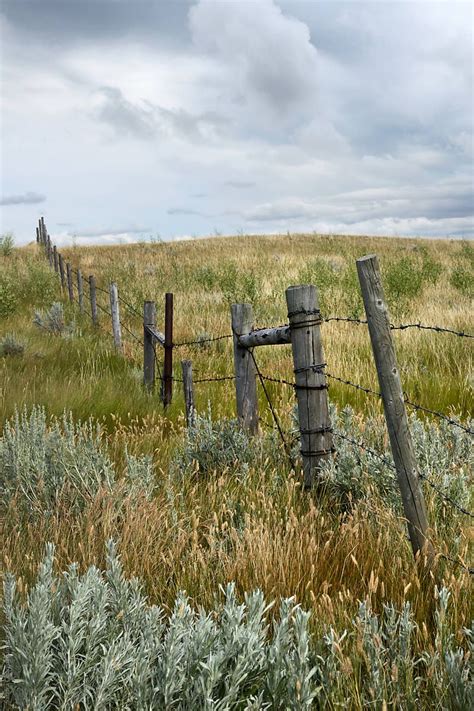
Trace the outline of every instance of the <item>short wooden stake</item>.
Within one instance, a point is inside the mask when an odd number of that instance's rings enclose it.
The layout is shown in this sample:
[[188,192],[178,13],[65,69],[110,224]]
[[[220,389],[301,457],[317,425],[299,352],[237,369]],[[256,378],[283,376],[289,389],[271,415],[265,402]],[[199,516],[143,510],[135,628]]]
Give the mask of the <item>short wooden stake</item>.
[[72,277],[72,271],[70,263],[68,262],[66,266],[67,274],[67,281],[69,300],[72,303],[74,300],[73,282]]
[[53,247],[53,259],[54,269],[57,274],[59,270],[58,255],[57,248],[55,244]]
[[78,296],[79,308],[81,313],[84,313],[84,301],[83,280],[82,273],[80,269],[78,269],[77,272],[77,284]]
[[96,326],[98,325],[98,312],[97,305],[96,288],[95,277],[92,275],[90,275],[88,280],[89,282],[89,289],[91,309],[91,317],[93,325]]
[[408,524],[408,532],[415,557],[424,551],[430,560],[434,557],[434,552],[428,537],[428,523],[424,498],[417,471],[417,465],[406,412],[402,387],[390,325],[388,309],[385,299],[377,257],[372,254],[356,260],[358,273],[382,398],[387,426],[405,514]]
[[237,416],[242,426],[252,434],[256,434],[258,430],[258,407],[255,365],[250,350],[240,344],[239,337],[251,333],[253,329],[253,309],[251,304],[232,304],[231,309],[231,314],[234,350],[234,364],[236,395]]
[[286,297],[290,329],[300,432],[304,479],[304,488],[311,488],[320,480],[322,466],[332,455],[332,439],[326,380],[324,373],[324,356],[320,326],[321,320],[317,289],[314,285],[290,286],[286,291]]
[[187,428],[193,427],[195,416],[194,393],[193,384],[192,365],[192,361],[188,360],[181,361],[183,385],[184,399],[185,403]]
[[122,351],[122,342],[120,318],[119,308],[118,291],[116,283],[111,283],[109,288],[110,302],[112,318],[112,326],[114,342],[115,346],[118,351]]
[[154,340],[147,328],[148,326],[155,329],[156,325],[156,306],[154,301],[144,301],[143,321],[144,329],[144,350],[143,373],[143,380],[145,388],[150,391],[153,389],[155,380],[155,363]]
[[59,267],[60,276],[62,289],[65,290],[66,288],[66,279],[63,256],[59,253],[58,255]]
[[173,293],[165,293],[165,333],[164,356],[164,364],[162,390],[162,400],[165,407],[169,405],[172,401],[173,383]]

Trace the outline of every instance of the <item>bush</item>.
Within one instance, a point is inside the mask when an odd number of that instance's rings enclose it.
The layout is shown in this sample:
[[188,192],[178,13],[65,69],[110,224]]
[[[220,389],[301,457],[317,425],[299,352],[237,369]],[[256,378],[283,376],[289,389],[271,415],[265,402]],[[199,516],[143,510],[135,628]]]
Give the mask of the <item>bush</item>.
[[18,292],[12,275],[6,272],[0,272],[0,318],[6,318],[15,313],[18,303]]
[[275,457],[278,446],[277,442],[273,439],[252,436],[241,426],[237,420],[229,419],[224,419],[213,421],[210,410],[206,415],[195,414],[193,425],[187,430],[185,443],[174,458],[173,469],[183,474],[190,474],[197,471],[205,476],[216,472],[231,471],[238,476],[245,476],[251,467],[262,465],[265,459],[270,459],[276,462]]
[[0,254],[3,256],[9,256],[12,254],[14,246],[14,239],[13,234],[9,233],[0,236]]
[[474,295],[474,270],[460,266],[456,266],[453,270],[450,277],[450,281],[451,285],[464,295],[472,298]]
[[[2,506],[6,507],[14,497],[17,506],[28,508],[32,513],[52,512],[58,500],[66,501],[72,511],[81,510],[87,501],[91,500],[101,488],[111,490],[117,480],[113,466],[101,443],[101,429],[90,422],[74,424],[71,415],[65,415],[60,419],[55,418],[48,424],[44,408],[34,407],[30,413],[25,410],[6,423],[0,441],[0,490]],[[127,468],[124,479],[127,494],[139,490],[150,496],[153,488],[153,477],[150,460],[127,456]]]
[[33,322],[40,328],[52,334],[58,335],[69,334],[74,330],[74,324],[65,325],[64,310],[62,304],[58,302],[54,302],[47,312],[36,311]]
[[309,634],[309,615],[290,598],[282,601],[275,621],[269,618],[270,605],[259,590],[246,594],[240,604],[233,584],[226,585],[223,602],[217,601],[212,611],[194,611],[186,594],[180,593],[168,618],[159,607],[149,605],[137,579],[126,580],[114,544],[108,543],[106,573],[92,566],[82,576],[76,563],[59,576],[53,569],[54,547],[50,544],[37,578],[24,603],[20,601],[15,577],[7,574],[4,585],[4,663],[2,673],[3,702],[8,709],[58,709],[93,708],[99,711],[114,709],[251,709],[300,710],[314,708],[431,708],[442,699],[442,708],[471,708],[474,690],[471,658],[474,651],[474,629],[460,632],[467,650],[457,645],[447,623],[449,592],[443,588],[439,593],[435,621],[435,648],[415,654],[412,645],[419,632],[408,601],[400,612],[388,604],[378,616],[366,601],[360,604],[358,613],[346,630],[338,631],[331,626],[319,639]]
[[16,356],[23,355],[25,348],[24,343],[18,341],[14,334],[6,334],[0,341],[0,357],[12,356]]

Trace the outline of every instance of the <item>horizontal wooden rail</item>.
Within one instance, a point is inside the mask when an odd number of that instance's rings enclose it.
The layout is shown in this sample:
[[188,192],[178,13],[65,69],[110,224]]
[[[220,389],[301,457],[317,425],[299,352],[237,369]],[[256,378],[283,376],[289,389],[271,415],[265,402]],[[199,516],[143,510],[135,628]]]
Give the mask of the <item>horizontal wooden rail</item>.
[[286,325],[281,327],[260,329],[250,332],[249,334],[241,335],[239,339],[239,343],[242,347],[249,348],[260,346],[268,345],[291,344],[290,326]]
[[164,347],[165,343],[165,335],[160,332],[155,330],[154,328],[147,324],[145,327],[149,334]]

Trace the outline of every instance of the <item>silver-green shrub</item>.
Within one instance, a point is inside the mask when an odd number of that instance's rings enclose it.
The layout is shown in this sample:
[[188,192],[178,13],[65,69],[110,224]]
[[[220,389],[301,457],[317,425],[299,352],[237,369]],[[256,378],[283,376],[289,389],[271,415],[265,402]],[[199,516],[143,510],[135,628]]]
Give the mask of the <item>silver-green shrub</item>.
[[[90,421],[86,423],[74,423],[71,414],[64,414],[62,418],[53,418],[49,421],[43,408],[35,407],[29,412],[25,409],[21,414],[17,412],[13,418],[5,424],[0,441],[0,488],[1,506],[7,506],[13,496],[19,507],[26,507],[33,513],[44,513],[51,510],[59,498],[67,503],[72,511],[82,509],[86,501],[91,500],[101,488],[111,489],[118,478],[108,455],[102,443],[100,427]],[[123,480],[126,494],[139,491],[150,494],[154,485],[151,461],[148,457],[138,458],[127,455],[126,461],[127,465]]]
[[188,710],[261,709],[294,710],[351,707],[356,699],[358,708],[414,708],[472,709],[474,688],[472,664],[473,638],[470,631],[464,630],[465,645],[458,646],[445,621],[449,595],[445,589],[438,592],[435,650],[413,653],[413,642],[418,630],[408,603],[400,613],[389,605],[377,616],[365,601],[349,629],[338,632],[331,627],[319,638],[309,633],[309,615],[290,599],[283,600],[272,622],[269,616],[270,607],[260,590],[246,594],[240,603],[233,584],[229,584],[211,611],[195,610],[182,592],[168,618],[159,607],[149,605],[136,579],[125,579],[114,544],[108,543],[106,572],[91,566],[82,576],[74,563],[62,575],[53,572],[54,550],[50,544],[36,581],[24,602],[18,595],[14,575],[6,576],[4,587],[4,634],[1,701],[8,709],[94,709],[98,711],[113,709],[173,709]]
[[49,309],[44,312],[40,311],[35,312],[33,323],[40,328],[54,335],[70,335],[74,329],[74,323],[66,324],[63,306],[60,302],[54,302]]
[[25,350],[25,346],[24,342],[20,340],[12,333],[8,333],[0,339],[0,357],[17,356],[23,355]]

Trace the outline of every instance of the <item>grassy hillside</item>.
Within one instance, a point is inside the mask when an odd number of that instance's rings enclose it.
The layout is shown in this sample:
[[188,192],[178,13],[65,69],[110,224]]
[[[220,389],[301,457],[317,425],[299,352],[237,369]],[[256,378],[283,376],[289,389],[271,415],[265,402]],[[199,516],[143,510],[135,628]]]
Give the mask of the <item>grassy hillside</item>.
[[[378,614],[389,601],[399,610],[409,601],[418,626],[413,633],[413,654],[436,655],[436,586],[445,586],[451,596],[446,627],[466,649],[462,631],[472,619],[470,580],[462,566],[439,557],[434,573],[413,564],[395,480],[389,468],[348,444],[341,446],[323,494],[305,494],[300,487],[300,471],[293,472],[275,433],[263,393],[259,393],[262,434],[252,442],[233,425],[235,395],[232,381],[196,385],[197,409],[201,416],[195,432],[186,436],[182,395],[176,383],[173,405],[164,413],[157,394],[142,391],[140,346],[124,331],[125,357],[115,354],[106,315],[102,311],[99,331],[61,296],[58,280],[35,244],[0,257],[0,419],[3,425],[19,410],[45,406],[5,431],[0,451],[6,495],[2,520],[3,563],[18,574],[21,594],[32,584],[47,541],[54,541],[59,569],[77,560],[82,570],[92,563],[105,566],[106,540],[115,538],[126,575],[139,575],[151,600],[171,610],[179,590],[187,590],[192,605],[213,606],[219,586],[235,580],[237,594],[260,587],[268,600],[292,596],[312,613],[309,624],[315,635],[351,627],[362,599]],[[286,321],[285,287],[299,283],[317,283],[323,314],[364,318],[354,259],[368,253],[378,254],[393,322],[436,324],[473,333],[474,249],[464,242],[290,235],[283,237],[253,237],[61,250],[64,256],[103,287],[116,280],[121,296],[140,314],[144,299],[156,299],[161,329],[165,290],[175,294],[175,338],[177,342],[230,333],[230,303],[252,301],[257,325],[277,325]],[[468,421],[473,412],[473,341],[451,335],[411,329],[394,332],[404,389],[412,400]],[[472,508],[472,448],[469,436],[444,424],[411,418],[419,467],[459,504]],[[376,375],[365,325],[330,322],[321,328],[329,373],[377,389]],[[338,427],[389,455],[379,401],[333,381],[329,393]],[[473,532],[469,519],[451,509],[428,486],[425,491],[436,551],[468,564]],[[180,376],[179,359],[192,358],[196,378],[233,374],[231,341],[176,348],[175,375]],[[340,655],[352,669],[342,701],[358,709],[365,705],[361,682],[369,658],[353,642]],[[286,345],[256,351],[261,370],[274,377],[292,379],[291,351]],[[288,439],[294,439],[294,399],[292,390],[274,383],[268,388]],[[63,299],[66,328],[59,336],[33,324],[34,314]],[[447,679],[431,679],[425,662],[421,707],[428,707]],[[130,310],[122,309],[123,323],[141,338],[141,319]],[[380,698],[394,704],[396,698],[385,688]],[[91,418],[94,424],[85,429],[72,423]],[[71,412],[72,422],[61,420],[63,411]],[[100,292],[101,305],[107,307],[107,295]]]

